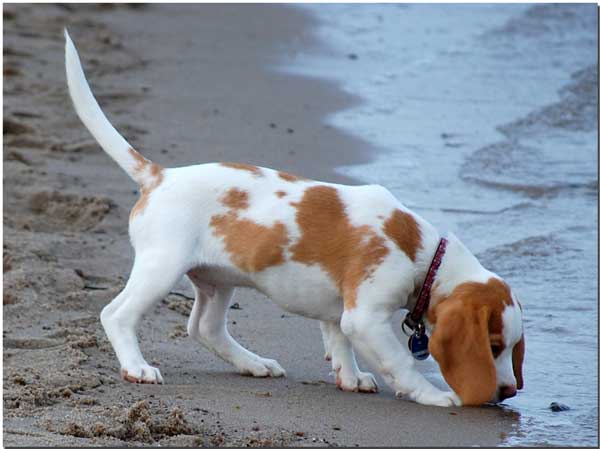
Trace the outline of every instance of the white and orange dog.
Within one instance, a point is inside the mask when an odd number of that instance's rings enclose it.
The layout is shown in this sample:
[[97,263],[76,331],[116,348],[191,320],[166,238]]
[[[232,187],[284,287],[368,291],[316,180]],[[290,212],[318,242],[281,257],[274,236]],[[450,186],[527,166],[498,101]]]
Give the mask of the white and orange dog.
[[120,362],[123,379],[131,382],[163,383],[159,370],[149,365],[141,354],[135,331],[144,313],[164,297],[182,276],[187,276],[195,291],[195,300],[188,324],[188,334],[243,373],[258,377],[286,375],[279,363],[248,351],[233,339],[227,330],[226,315],[235,286],[255,287],[289,312],[320,320],[327,358],[331,359],[338,387],[346,391],[377,392],[374,376],[359,369],[355,359],[355,348],[397,393],[419,403],[442,406],[484,404],[514,396],[522,384],[521,368],[524,350],[521,307],[507,285],[495,274],[485,269],[454,235],[449,235],[447,248],[434,282],[425,323],[432,336],[428,347],[453,391],[445,392],[435,387],[417,370],[412,356],[396,337],[391,324],[392,315],[401,308],[412,309],[441,237],[435,227],[405,207],[380,185],[350,186],[314,181],[270,169],[235,163],[213,163],[177,168],[163,168],[140,155],[109,123],[90,90],[73,43],[66,32],[66,69],[69,90],[77,113],[99,144],[139,186],[141,195],[130,214],[129,231],[136,258],[126,287],[101,313],[102,324]]

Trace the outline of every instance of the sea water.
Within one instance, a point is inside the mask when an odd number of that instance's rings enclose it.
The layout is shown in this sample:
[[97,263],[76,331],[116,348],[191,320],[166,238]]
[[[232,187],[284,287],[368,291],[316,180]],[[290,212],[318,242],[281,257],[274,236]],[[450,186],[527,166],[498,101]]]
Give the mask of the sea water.
[[[340,167],[340,171],[361,181],[385,185],[399,200],[439,228],[455,232],[487,268],[504,276],[523,305],[526,342],[525,389],[500,406],[519,417],[515,431],[503,441],[508,445],[598,445],[598,295],[597,50],[597,10],[595,5],[481,5],[332,4],[300,6],[317,19],[316,33],[324,50],[310,50],[288,62],[285,70],[336,80],[343,89],[362,98],[363,103],[327,118],[330,124],[362,138],[380,149],[367,165]],[[560,402],[570,407],[569,411],[551,412],[550,402]]]

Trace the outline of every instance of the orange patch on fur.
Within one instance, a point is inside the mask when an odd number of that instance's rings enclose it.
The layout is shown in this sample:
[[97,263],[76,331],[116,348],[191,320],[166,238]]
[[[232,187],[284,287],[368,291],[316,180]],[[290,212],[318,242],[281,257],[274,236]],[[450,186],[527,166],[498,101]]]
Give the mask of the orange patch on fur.
[[[135,150],[132,148],[128,149],[130,155],[136,160],[136,164],[133,170],[134,179],[140,184],[140,190],[141,196],[133,207],[130,213],[130,221],[137,215],[140,214],[145,210],[151,194],[163,181],[163,168],[159,165],[148,160]],[[149,168],[149,175],[144,176],[144,172],[148,170]]]
[[271,227],[256,223],[251,220],[239,217],[238,211],[248,208],[248,192],[235,188],[231,188],[221,197],[221,202],[230,209],[228,213],[213,216],[209,222],[215,236],[223,238],[226,250],[230,255],[232,262],[241,270],[247,272],[258,272],[270,267],[285,263],[284,249],[288,242],[287,228],[281,223],[276,221]]
[[134,174],[137,173],[141,173],[151,162],[134,149],[130,147],[128,151],[131,157],[136,160],[136,165],[134,168]]
[[509,287],[499,279],[492,278],[485,283],[469,282],[460,284],[447,296],[439,299],[427,314],[429,320],[435,327],[429,343],[429,350],[440,366],[444,378],[461,399],[465,405],[480,405],[490,400],[494,395],[496,388],[496,372],[491,346],[492,341],[497,343],[503,328],[502,313],[505,307],[512,304],[511,296]]
[[301,232],[300,240],[290,248],[292,260],[309,265],[318,264],[325,270],[336,284],[344,299],[344,307],[349,310],[356,306],[357,290],[361,283],[370,277],[389,252],[384,239],[376,234],[368,225],[354,226],[350,223],[343,204],[335,188],[327,186],[316,186],[307,189],[300,202],[291,204],[297,208],[296,218]]
[[[435,305],[429,308],[427,315],[427,319],[434,325],[437,319],[437,306],[449,299],[468,297],[471,304],[478,306],[494,306],[501,314],[504,309],[505,305],[513,305],[510,288],[506,283],[499,279],[492,277],[484,284],[479,282],[467,282],[457,285],[453,291],[448,295],[441,296],[438,291],[439,287],[439,282],[437,279],[433,284],[431,297],[432,301]],[[500,317],[500,321],[495,321],[496,326],[490,327],[490,334],[502,334],[502,323]]]
[[283,191],[276,191],[275,194],[277,197],[281,198],[287,195],[287,193]]
[[259,167],[252,165],[242,163],[238,163],[222,162],[221,165],[225,167],[241,170],[244,170],[249,172],[258,177],[263,176],[264,176],[261,169]]
[[295,182],[305,180],[306,178],[281,171],[278,171],[278,176],[282,179],[289,182]]
[[413,216],[406,212],[396,209],[388,219],[384,223],[383,230],[386,235],[414,262],[416,258],[416,253],[421,247],[421,232],[418,224]]
[[161,173],[162,169],[162,168],[160,165],[153,163],[151,165],[151,171],[150,169],[151,176],[157,176]]
[[248,192],[237,188],[229,188],[225,193],[221,199],[222,204],[229,208],[234,209],[248,209]]

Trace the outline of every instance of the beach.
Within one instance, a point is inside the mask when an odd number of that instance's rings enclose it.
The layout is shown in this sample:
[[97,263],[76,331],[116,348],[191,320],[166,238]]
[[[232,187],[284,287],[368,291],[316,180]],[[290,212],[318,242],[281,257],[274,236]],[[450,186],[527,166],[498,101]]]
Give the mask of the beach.
[[[185,327],[192,303],[191,290],[184,280],[144,318],[139,330],[140,344],[148,362],[160,368],[165,385],[133,385],[120,380],[118,362],[100,324],[100,311],[124,287],[134,258],[127,231],[129,212],[139,196],[135,185],[99,147],[75,115],[65,84],[63,27],[67,27],[78,49],[92,89],[113,125],[146,157],[168,168],[215,161],[242,162],[279,169],[313,179],[350,184],[366,182],[336,168],[366,164],[382,154],[378,146],[354,134],[347,134],[325,119],[334,113],[359,105],[362,99],[330,80],[275,70],[284,61],[293,61],[310,51],[328,52],[314,35],[315,18],[304,10],[284,5],[4,5],[4,192],[3,313],[4,445],[64,446],[157,445],[185,446],[278,445],[302,446],[499,445],[520,428],[519,412],[501,407],[435,408],[400,400],[378,379],[381,392],[375,395],[344,393],[337,389],[323,350],[318,322],[289,314],[252,289],[237,289],[229,315],[229,331],[244,347],[277,361],[287,370],[287,378],[257,379],[236,374],[233,368],[187,337]],[[489,251],[488,260],[499,260]]]

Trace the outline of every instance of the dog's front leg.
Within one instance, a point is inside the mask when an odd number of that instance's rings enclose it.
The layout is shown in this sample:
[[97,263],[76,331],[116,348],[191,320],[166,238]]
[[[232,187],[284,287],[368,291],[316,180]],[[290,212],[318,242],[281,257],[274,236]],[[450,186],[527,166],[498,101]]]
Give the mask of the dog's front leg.
[[461,401],[455,393],[441,391],[432,384],[416,369],[414,359],[398,340],[391,325],[391,312],[379,309],[375,310],[361,306],[343,313],[341,324],[342,331],[351,340],[352,344],[371,365],[381,374],[384,379],[394,390],[397,396],[405,396],[412,400],[425,405],[447,406],[461,405]]

